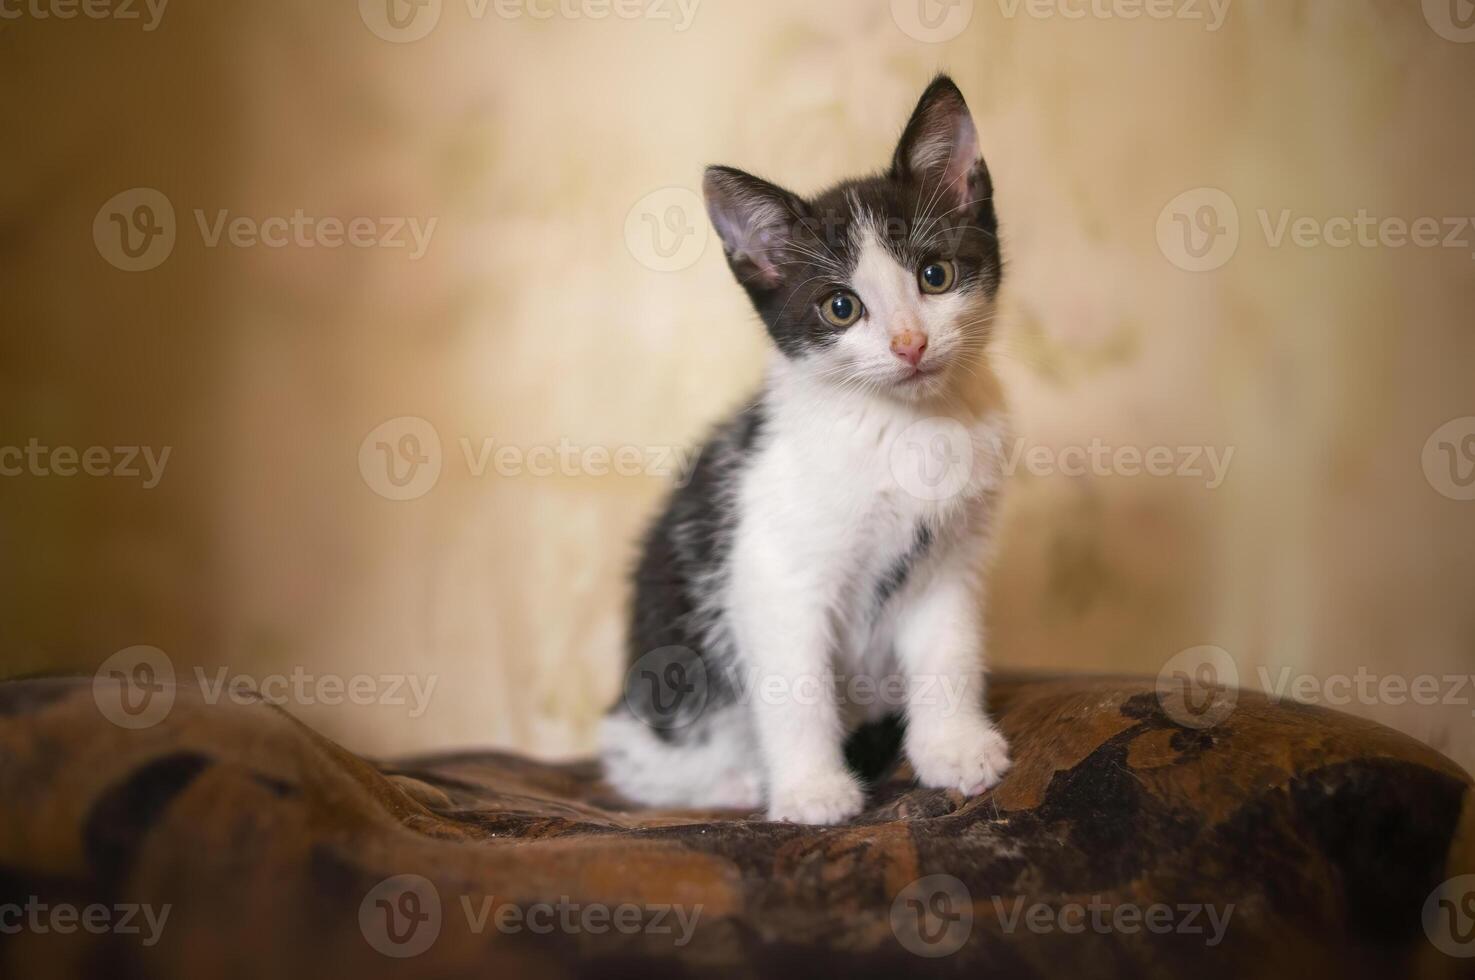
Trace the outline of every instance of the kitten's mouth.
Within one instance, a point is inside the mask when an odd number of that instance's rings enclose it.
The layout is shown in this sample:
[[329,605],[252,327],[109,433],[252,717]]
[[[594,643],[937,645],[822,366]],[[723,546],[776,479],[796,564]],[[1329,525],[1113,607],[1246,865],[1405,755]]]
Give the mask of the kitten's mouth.
[[935,364],[912,368],[909,373],[903,376],[898,380],[897,384],[903,386],[913,386],[918,385],[928,380],[936,379],[942,372],[942,366]]

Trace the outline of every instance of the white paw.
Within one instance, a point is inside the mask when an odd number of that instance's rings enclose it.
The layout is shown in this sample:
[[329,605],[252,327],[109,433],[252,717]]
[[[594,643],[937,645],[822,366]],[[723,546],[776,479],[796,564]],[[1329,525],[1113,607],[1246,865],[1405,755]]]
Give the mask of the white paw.
[[1001,734],[987,721],[953,724],[932,737],[918,740],[916,744],[908,746],[908,755],[921,784],[925,787],[958,790],[966,796],[976,796],[997,784],[1010,766],[1007,743]]
[[815,825],[828,825],[842,822],[856,816],[863,808],[864,792],[854,777],[844,770],[817,776],[782,787],[776,787],[769,805],[768,820]]

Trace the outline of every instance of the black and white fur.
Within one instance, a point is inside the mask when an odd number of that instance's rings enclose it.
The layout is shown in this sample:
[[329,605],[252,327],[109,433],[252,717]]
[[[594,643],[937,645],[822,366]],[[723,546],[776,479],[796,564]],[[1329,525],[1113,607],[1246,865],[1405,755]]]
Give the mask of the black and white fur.
[[[707,685],[699,714],[670,727],[647,724],[652,689],[634,671],[601,733],[606,779],[625,796],[650,806],[766,808],[770,819],[818,825],[845,821],[863,808],[863,788],[844,763],[844,738],[859,725],[900,709],[905,715],[905,752],[922,784],[977,795],[996,783],[1009,766],[1006,743],[984,712],[981,577],[995,518],[1005,424],[998,388],[984,355],[1002,272],[991,181],[964,98],[950,79],[941,76],[925,91],[886,173],[844,183],[808,200],[735,169],[711,167],[704,182],[709,211],[731,267],[764,322],[775,347],[760,394],[709,439],[690,482],[675,493],[647,536],[637,571],[628,653],[633,663],[655,650],[674,651],[684,675],[700,671]],[[912,493],[896,478],[894,443],[921,421],[951,419],[973,444],[972,463],[962,490],[942,500]],[[902,700],[845,698],[857,676],[904,684]],[[842,330],[822,312],[838,290],[857,296],[865,314]],[[918,271],[945,259],[955,271],[953,288],[938,295],[924,290]]]

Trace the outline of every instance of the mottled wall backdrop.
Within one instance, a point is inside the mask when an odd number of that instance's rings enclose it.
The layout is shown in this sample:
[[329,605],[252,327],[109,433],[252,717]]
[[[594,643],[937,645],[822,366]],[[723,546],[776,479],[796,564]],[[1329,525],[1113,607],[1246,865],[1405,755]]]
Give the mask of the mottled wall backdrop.
[[[806,191],[885,161],[918,92],[937,69],[952,71],[972,102],[996,182],[1011,272],[996,350],[1021,433],[1002,553],[991,582],[993,663],[1006,667],[1156,673],[1181,651],[1213,645],[1218,676],[1344,707],[1402,728],[1475,765],[1475,694],[1451,678],[1475,671],[1475,243],[1470,94],[1475,85],[1475,26],[1466,0],[827,0],[481,0],[100,4],[29,0],[0,7],[0,325],[0,673],[93,669],[125,647],[157,646],[181,683],[288,677],[290,710],[356,749],[383,754],[476,744],[556,756],[588,751],[597,717],[619,689],[623,583],[636,535],[689,442],[756,385],[765,343],[704,224],[694,193],[706,162],[733,162]],[[375,678],[345,697],[331,683]]]

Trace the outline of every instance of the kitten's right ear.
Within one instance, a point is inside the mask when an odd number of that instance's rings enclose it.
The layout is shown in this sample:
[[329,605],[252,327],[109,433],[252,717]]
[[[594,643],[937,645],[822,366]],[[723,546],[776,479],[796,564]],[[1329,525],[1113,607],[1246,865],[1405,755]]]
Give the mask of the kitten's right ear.
[[736,277],[744,286],[766,290],[776,288],[784,279],[785,251],[805,213],[805,206],[798,197],[773,184],[734,168],[714,166],[706,169],[704,190],[709,216],[723,243],[725,253]]

